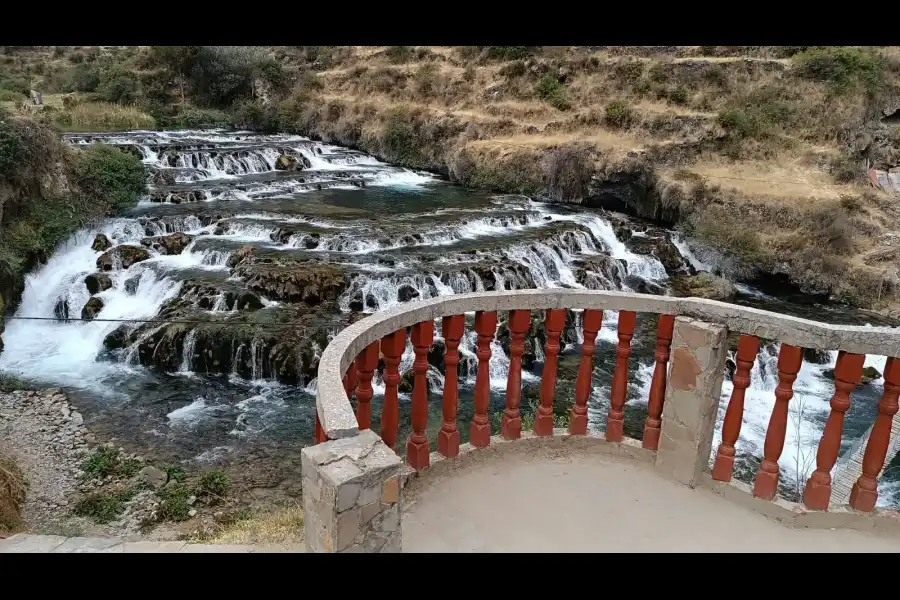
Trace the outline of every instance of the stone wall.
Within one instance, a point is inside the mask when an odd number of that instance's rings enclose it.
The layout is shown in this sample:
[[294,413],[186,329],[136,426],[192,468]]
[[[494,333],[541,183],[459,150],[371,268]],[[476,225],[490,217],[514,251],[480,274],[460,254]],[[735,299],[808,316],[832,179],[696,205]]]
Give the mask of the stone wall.
[[308,551],[329,553],[342,552],[401,552],[400,520],[401,516],[400,489],[401,459],[372,430],[364,430],[354,437],[328,441],[302,450],[302,471],[305,537]]

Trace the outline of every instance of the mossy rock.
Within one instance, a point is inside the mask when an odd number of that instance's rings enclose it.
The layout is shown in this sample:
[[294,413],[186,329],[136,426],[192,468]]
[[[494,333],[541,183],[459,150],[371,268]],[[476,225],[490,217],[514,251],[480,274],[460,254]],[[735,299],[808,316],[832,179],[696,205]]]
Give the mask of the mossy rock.
[[671,278],[670,283],[674,295],[678,297],[692,297],[729,302],[733,300],[736,294],[735,286],[726,279],[705,272],[690,276],[676,276]]

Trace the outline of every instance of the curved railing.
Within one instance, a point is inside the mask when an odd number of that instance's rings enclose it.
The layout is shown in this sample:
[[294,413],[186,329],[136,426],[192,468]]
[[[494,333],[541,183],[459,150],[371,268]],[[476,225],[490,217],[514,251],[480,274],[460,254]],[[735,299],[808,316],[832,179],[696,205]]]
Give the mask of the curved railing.
[[[619,311],[617,358],[611,389],[605,441],[621,444],[631,338],[634,334],[636,313],[660,314],[657,335],[656,362],[641,446],[657,454],[655,462],[677,480],[692,485],[708,463],[727,353],[726,333],[741,333],[731,394],[711,479],[730,482],[743,412],[743,398],[761,338],[781,342],[775,405],[767,431],[763,457],[751,495],[771,501],[776,496],[779,476],[778,460],[784,447],[792,386],[802,363],[803,349],[840,350],[835,372],[835,392],[817,455],[817,467],[807,483],[803,498],[806,509],[827,510],[831,493],[831,471],[838,457],[849,394],[860,380],[866,353],[888,356],[883,398],[850,501],[852,508],[871,513],[877,500],[876,480],[885,460],[900,386],[900,362],[889,357],[900,356],[900,329],[831,325],[716,301],[617,292],[552,289],[462,294],[406,304],[373,314],[339,332],[322,354],[318,373],[316,445],[304,451],[304,496],[338,495],[338,489],[377,462],[384,475],[379,506],[364,502],[362,491],[352,509],[380,515],[399,492],[400,459],[395,453],[398,430],[398,368],[410,328],[415,355],[411,434],[406,444],[408,468],[420,470],[430,466],[429,447],[425,433],[428,413],[427,356],[434,340],[434,321],[440,319],[446,346],[445,363],[453,367],[459,360],[458,346],[464,333],[465,313],[476,312],[478,371],[475,387],[475,413],[470,426],[470,445],[478,449],[490,445],[488,362],[500,312],[511,311],[508,321],[511,337],[509,382],[501,435],[505,439],[520,438],[521,354],[532,310],[546,310],[546,356],[534,433],[538,436],[553,436],[553,399],[560,339],[568,309],[584,309],[582,354],[568,434],[586,435],[595,338],[601,326],[603,310]],[[445,382],[442,426],[438,436],[438,456],[453,458],[459,453],[456,369],[448,368]],[[383,356],[385,390],[379,437],[371,432],[372,376]],[[358,548],[364,551],[384,551],[391,548],[390,533],[380,543],[308,542],[313,550]],[[322,472],[349,455],[354,466],[323,478]],[[697,413],[692,425],[685,428],[684,413]],[[328,524],[314,523],[306,532],[329,529]],[[335,516],[348,510],[335,500]],[[378,455],[379,459],[363,465],[358,460]],[[691,454],[691,464],[674,464]],[[348,396],[356,395],[356,411]]]

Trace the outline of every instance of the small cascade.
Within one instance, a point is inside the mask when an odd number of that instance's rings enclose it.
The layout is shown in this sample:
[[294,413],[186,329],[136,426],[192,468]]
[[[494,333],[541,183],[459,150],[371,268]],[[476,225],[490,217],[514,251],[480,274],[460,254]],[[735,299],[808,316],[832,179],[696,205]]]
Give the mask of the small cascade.
[[196,342],[197,336],[197,328],[190,330],[184,338],[183,343],[182,358],[179,370],[180,373],[189,373],[192,371],[192,367]]

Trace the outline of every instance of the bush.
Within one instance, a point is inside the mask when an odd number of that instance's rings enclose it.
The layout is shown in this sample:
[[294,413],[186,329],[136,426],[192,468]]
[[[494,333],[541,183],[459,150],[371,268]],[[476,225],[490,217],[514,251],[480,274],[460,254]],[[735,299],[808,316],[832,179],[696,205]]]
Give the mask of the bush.
[[617,64],[614,69],[614,76],[619,80],[625,83],[633,85],[641,79],[644,69],[644,64],[640,61],[629,61],[627,62]]
[[674,104],[681,105],[687,104],[689,97],[688,90],[682,84],[668,90],[666,96],[668,101]]
[[9,90],[7,91],[16,92],[28,96],[32,87],[28,78],[11,76],[0,75],[0,89]]
[[625,128],[629,126],[634,121],[634,112],[630,105],[623,101],[612,101],[605,108],[605,122],[612,127]]
[[422,96],[427,97],[434,95],[437,89],[437,84],[439,76],[439,66],[433,62],[429,62],[421,65],[418,69],[415,74],[414,80],[417,93],[421,94]]
[[9,533],[14,531],[21,525],[21,512],[26,498],[27,482],[20,469],[10,456],[0,453],[0,533]]
[[110,102],[120,104],[133,104],[137,100],[138,94],[138,82],[132,75],[120,69],[113,69],[101,73],[101,82],[97,89],[101,99]]
[[543,100],[555,108],[562,111],[568,110],[571,106],[566,97],[566,93],[565,86],[560,83],[556,78],[548,74],[543,77],[538,84],[536,90],[537,95]]
[[100,71],[95,65],[89,64],[79,64],[74,69],[72,73],[72,88],[74,91],[87,93],[96,91],[101,82]]
[[404,63],[408,61],[413,57],[414,51],[413,47],[409,46],[389,46],[385,52],[385,54],[390,62],[396,64]]
[[816,47],[808,49],[794,57],[795,69],[798,75],[805,78],[828,83],[837,93],[843,93],[860,86],[869,91],[875,91],[885,83],[885,62],[882,56],[861,48],[834,46],[836,47]]
[[744,111],[740,109],[731,109],[723,112],[718,115],[717,120],[720,126],[733,137],[737,139],[751,138],[757,136],[761,130],[761,125],[756,115]]
[[[500,68],[499,73],[502,76],[509,78],[513,78],[520,77],[526,74],[527,71],[524,60],[516,60],[507,64]],[[474,76],[474,68],[472,72]]]
[[0,176],[6,177],[10,177],[21,164],[26,155],[25,148],[22,141],[10,125],[5,120],[0,122]]
[[843,183],[849,183],[855,181],[861,181],[864,177],[865,170],[861,161],[843,154],[832,159],[829,166],[831,173],[838,182]]
[[217,470],[204,472],[199,481],[199,494],[214,500],[221,500],[226,496],[229,490],[230,484],[228,477],[224,472]]
[[487,56],[489,59],[505,61],[524,59],[534,53],[537,47],[533,46],[489,46],[487,49]]
[[146,172],[144,166],[136,156],[105,144],[92,144],[80,152],[74,166],[74,175],[76,183],[86,197],[105,204],[114,210],[131,207],[137,203],[142,194],[146,193]]
[[232,124],[232,118],[224,111],[212,109],[203,109],[195,107],[189,107],[173,119],[175,126],[186,129],[195,129],[218,128],[227,126]]
[[114,104],[95,102],[78,104],[54,115],[53,120],[54,124],[65,130],[96,131],[151,129],[156,128],[156,123],[153,117],[132,106],[126,106]]
[[590,180],[593,172],[590,153],[586,148],[574,147],[560,147],[550,152],[545,160],[545,171],[547,176],[548,190],[551,197],[556,200],[567,200],[584,197],[587,193]]
[[190,62],[189,78],[194,95],[203,104],[213,107],[226,107],[244,98],[249,98],[252,94],[253,78],[269,60],[258,47],[234,46],[201,46]]
[[233,122],[234,126],[240,129],[245,129],[270,133],[279,132],[282,128],[281,120],[277,109],[266,107],[262,103],[255,101],[248,101],[239,105],[235,110],[233,116]]
[[119,517],[124,511],[126,502],[130,501],[135,496],[135,490],[125,490],[116,492],[99,492],[88,495],[77,502],[73,511],[75,515],[88,517],[101,524],[109,523]]
[[418,149],[419,140],[414,127],[413,117],[407,109],[398,108],[392,110],[387,117],[382,132],[382,143],[385,153],[390,160],[405,164],[409,164],[415,161],[418,156]]
[[184,521],[190,517],[191,506],[189,502],[191,491],[185,486],[181,484],[172,485],[170,484],[160,490],[158,494],[161,500],[157,510],[157,519],[160,521]]

